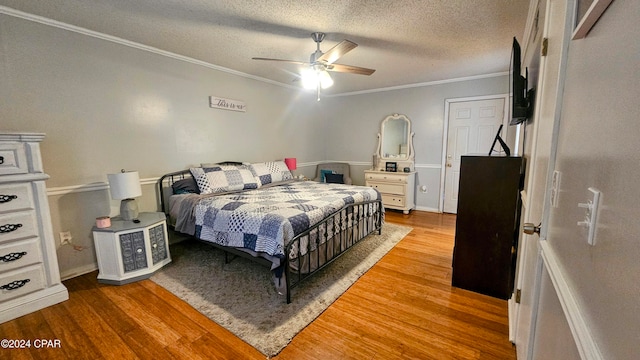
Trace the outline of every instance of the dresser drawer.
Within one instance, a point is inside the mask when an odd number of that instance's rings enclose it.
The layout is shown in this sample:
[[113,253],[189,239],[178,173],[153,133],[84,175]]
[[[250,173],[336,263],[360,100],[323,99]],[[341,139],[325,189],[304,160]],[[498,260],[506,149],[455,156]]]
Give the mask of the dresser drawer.
[[368,180],[377,181],[382,181],[396,183],[400,183],[404,184],[407,183],[407,176],[403,174],[398,174],[379,172],[381,173],[366,173],[365,177],[367,181]]
[[380,182],[367,182],[367,185],[376,189],[381,193],[385,193],[401,195],[405,195],[405,187],[406,186],[397,184]]
[[382,200],[384,205],[387,206],[393,206],[404,207],[405,205],[405,197],[403,196],[398,196],[388,195],[382,194]]
[[44,274],[42,265],[35,265],[19,270],[0,274],[0,303],[23,295],[43,289],[45,287]]
[[22,211],[18,212],[5,214],[0,214],[0,244],[13,240],[33,237],[37,236],[37,224],[35,211]]
[[24,143],[10,143],[0,143],[0,175],[28,173],[28,169],[27,158]]
[[0,274],[11,270],[30,265],[42,262],[42,258],[40,248],[40,238],[33,238],[26,240],[6,243],[0,247]]
[[0,185],[0,213],[14,212],[14,211],[35,209],[34,205],[31,187],[30,183],[21,183],[17,184],[8,184]]

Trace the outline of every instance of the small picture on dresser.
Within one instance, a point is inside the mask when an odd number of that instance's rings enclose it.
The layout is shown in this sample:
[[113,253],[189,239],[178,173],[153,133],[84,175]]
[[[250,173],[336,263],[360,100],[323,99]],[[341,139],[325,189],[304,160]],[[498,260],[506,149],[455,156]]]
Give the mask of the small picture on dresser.
[[397,163],[395,162],[386,162],[386,171],[389,172],[396,172],[397,170]]

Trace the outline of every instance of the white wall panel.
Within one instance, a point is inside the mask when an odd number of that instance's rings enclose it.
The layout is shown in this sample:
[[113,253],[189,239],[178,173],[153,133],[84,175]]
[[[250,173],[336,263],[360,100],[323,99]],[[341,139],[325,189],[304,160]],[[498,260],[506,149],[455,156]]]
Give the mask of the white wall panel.
[[[578,305],[603,357],[609,359],[630,359],[638,356],[638,335],[640,331],[640,247],[638,240],[640,232],[640,208],[638,204],[640,189],[637,185],[640,174],[640,128],[638,124],[640,89],[640,73],[638,66],[640,62],[640,28],[637,21],[640,16],[640,2],[632,0],[615,0],[584,39],[574,40],[570,44],[559,138],[556,168],[561,174],[558,208],[552,208],[547,238],[556,255]],[[602,192],[596,228],[596,246],[587,244],[586,230],[576,225],[585,217],[584,209],[577,206],[590,198],[588,187],[594,187]]]

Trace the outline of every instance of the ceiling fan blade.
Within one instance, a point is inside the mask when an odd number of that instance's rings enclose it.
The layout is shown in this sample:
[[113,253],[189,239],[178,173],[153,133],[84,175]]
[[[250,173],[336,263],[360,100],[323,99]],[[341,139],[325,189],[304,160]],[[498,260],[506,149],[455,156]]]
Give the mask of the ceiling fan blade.
[[376,71],[373,69],[371,69],[360,67],[348,65],[336,64],[330,64],[332,65],[328,65],[326,69],[329,71],[338,72],[350,73],[364,75],[370,75],[374,73]]
[[277,59],[269,58],[254,57],[251,59],[255,60],[270,61],[285,62],[294,64],[305,65],[310,65],[310,63],[306,62],[305,62],[290,60]]
[[339,43],[322,55],[316,61],[326,62],[327,64],[331,64],[336,61],[345,54],[353,49],[358,46],[357,44],[348,40],[344,40]]

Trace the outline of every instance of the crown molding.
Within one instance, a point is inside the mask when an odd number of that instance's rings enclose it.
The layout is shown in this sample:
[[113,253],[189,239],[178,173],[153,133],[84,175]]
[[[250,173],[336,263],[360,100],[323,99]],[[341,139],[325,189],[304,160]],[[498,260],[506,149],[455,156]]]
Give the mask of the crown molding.
[[438,85],[458,82],[462,82],[481,79],[503,76],[510,74],[507,72],[499,72],[495,73],[478,75],[449,79],[418,83],[409,84],[390,87],[381,88],[366,90],[350,92],[341,93],[337,94],[325,95],[323,96],[328,98],[333,97],[348,96],[382,92],[400,90],[421,87],[425,87]]
[[[88,36],[122,45],[193,64],[238,76],[294,90],[304,90],[299,87],[253,75],[238,71],[160,49],[117,37],[51,19],[17,10],[4,6],[0,6],[0,14],[3,14],[77,33]],[[488,78],[508,75],[508,72],[495,73],[442,80],[389,87],[372,89],[359,91],[322,95],[326,98],[358,95],[398,90],[430,86]]]
[[178,60],[223,72],[287,88],[299,90],[298,87],[282,83],[268,79],[245,73],[192,58],[156,48],[121,38],[65,23],[44,17],[20,11],[4,6],[0,6],[0,14],[3,14],[42,24],[111,42]]

